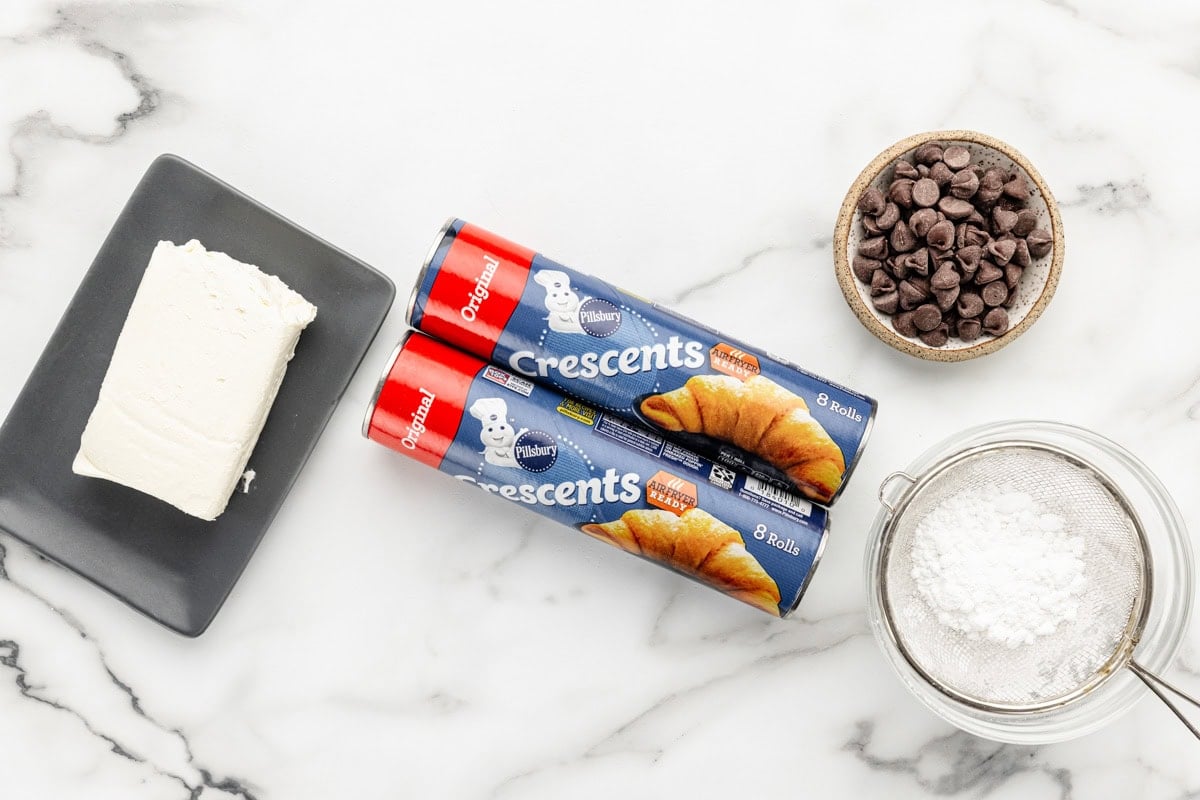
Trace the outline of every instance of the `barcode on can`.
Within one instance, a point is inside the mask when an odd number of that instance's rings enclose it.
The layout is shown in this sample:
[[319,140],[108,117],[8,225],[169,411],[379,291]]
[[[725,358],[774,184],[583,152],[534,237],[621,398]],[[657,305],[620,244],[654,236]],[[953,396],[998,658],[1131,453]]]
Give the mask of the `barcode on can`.
[[778,504],[805,516],[811,515],[812,506],[810,502],[780,488],[752,476],[747,476],[744,485],[744,490],[748,493]]

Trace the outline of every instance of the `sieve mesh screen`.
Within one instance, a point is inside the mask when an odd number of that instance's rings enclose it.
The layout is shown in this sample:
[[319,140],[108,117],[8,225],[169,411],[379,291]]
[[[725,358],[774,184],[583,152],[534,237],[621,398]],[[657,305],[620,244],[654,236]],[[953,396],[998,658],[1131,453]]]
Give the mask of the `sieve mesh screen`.
[[[1125,662],[1115,657],[1127,654],[1147,585],[1148,563],[1142,540],[1126,509],[1095,472],[1052,451],[1021,445],[1006,445],[967,456],[914,487],[911,496],[892,522],[883,571],[885,611],[898,643],[916,667],[951,693],[980,704],[1021,711],[1055,703],[1092,686]],[[984,638],[974,639],[941,624],[919,592],[912,574],[912,550],[916,529],[929,513],[953,495],[993,485],[1029,494],[1044,511],[1061,516],[1067,530],[1084,538],[1084,586],[1075,620],[1060,624],[1054,633],[1014,648]]]

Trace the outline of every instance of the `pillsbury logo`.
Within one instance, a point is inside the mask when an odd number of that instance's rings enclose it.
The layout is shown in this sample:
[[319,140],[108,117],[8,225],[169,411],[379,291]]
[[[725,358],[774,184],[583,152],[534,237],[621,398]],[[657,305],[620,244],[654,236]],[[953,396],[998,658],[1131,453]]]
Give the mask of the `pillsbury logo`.
[[517,463],[521,467],[528,471],[538,473],[547,471],[556,463],[558,452],[558,446],[553,437],[546,432],[535,430],[529,430],[519,435],[516,439],[513,449]]
[[594,337],[602,338],[610,336],[618,330],[621,324],[621,311],[611,302],[598,298],[589,298],[580,305],[579,316],[581,326],[586,333]]
[[545,304],[548,314],[545,318],[549,329],[558,333],[585,334],[599,338],[609,337],[621,327],[622,315],[618,307],[606,300],[590,297],[582,300],[571,287],[569,275],[559,270],[542,269],[533,274],[533,281],[545,289]]
[[493,397],[483,397],[476,400],[467,411],[481,423],[480,439],[485,448],[482,452],[485,462],[494,466],[523,469],[530,472],[540,473],[550,469],[557,462],[558,447],[554,437],[542,431],[523,428],[516,429],[509,421],[507,404],[504,399]]

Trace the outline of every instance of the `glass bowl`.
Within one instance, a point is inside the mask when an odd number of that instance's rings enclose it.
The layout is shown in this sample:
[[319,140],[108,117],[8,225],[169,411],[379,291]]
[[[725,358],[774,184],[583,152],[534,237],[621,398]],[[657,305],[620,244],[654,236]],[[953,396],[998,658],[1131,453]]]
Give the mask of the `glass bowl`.
[[[1186,526],[1167,490],[1142,462],[1114,442],[1082,428],[1049,421],[1009,421],[981,426],[958,433],[929,449],[903,471],[918,478],[936,464],[969,448],[1016,439],[1041,443],[1065,450],[1101,469],[1127,497],[1143,527],[1153,565],[1150,606],[1146,626],[1132,657],[1152,673],[1163,674],[1179,651],[1190,619],[1194,589],[1194,561]],[[883,618],[881,588],[882,535],[892,515],[885,504],[873,522],[865,563],[869,618],[874,635],[887,659],[908,690],[932,712],[965,731],[997,741],[1021,744],[1041,744],[1067,740],[1091,733],[1126,713],[1149,691],[1129,669],[1121,669],[1087,695],[1057,708],[1033,713],[991,713],[963,703],[934,687],[906,660]],[[893,507],[909,486],[895,482],[881,486],[880,499]]]

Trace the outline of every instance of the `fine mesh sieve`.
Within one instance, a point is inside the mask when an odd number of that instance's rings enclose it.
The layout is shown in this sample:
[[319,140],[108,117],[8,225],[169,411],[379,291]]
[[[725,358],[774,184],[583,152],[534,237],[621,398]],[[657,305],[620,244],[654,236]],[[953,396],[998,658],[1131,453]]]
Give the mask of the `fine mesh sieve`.
[[[1087,696],[1126,665],[1200,738],[1199,732],[1161,692],[1163,686],[1195,704],[1194,700],[1145,670],[1132,659],[1150,610],[1153,565],[1142,524],[1122,491],[1097,468],[1063,449],[1033,441],[1000,441],[967,449],[940,461],[918,477],[896,472],[885,480],[879,496],[891,515],[881,534],[879,598],[885,630],[907,662],[934,688],[960,702],[989,713],[1028,714],[1059,708]],[[1054,632],[1017,647],[967,635],[942,624],[919,591],[913,574],[913,544],[920,523],[949,498],[993,486],[1030,495],[1041,511],[1060,516],[1066,529],[1084,537],[1083,572],[1086,581],[1074,620],[1061,623]],[[885,489],[900,479],[912,484],[896,504],[885,499]]]

